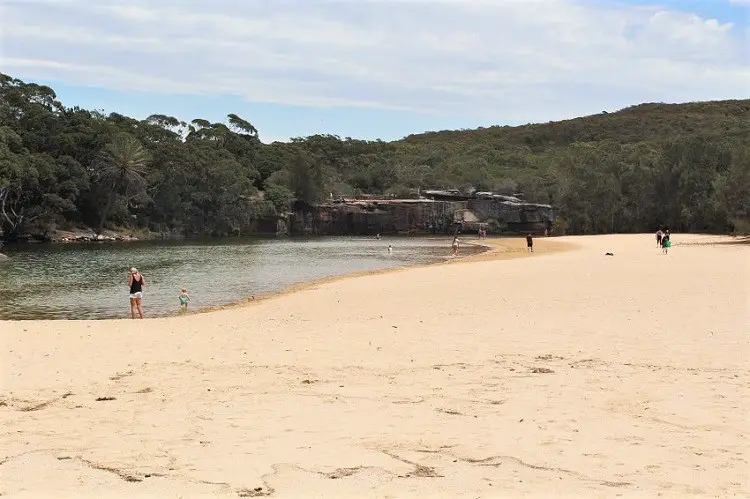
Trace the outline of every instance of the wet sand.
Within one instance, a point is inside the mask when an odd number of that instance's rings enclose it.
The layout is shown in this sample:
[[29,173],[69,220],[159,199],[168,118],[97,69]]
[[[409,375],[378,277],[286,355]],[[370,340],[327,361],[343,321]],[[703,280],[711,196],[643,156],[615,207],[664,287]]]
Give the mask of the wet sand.
[[535,255],[526,255],[522,240],[488,241],[496,250],[452,263],[314,283],[247,305],[180,317],[147,320],[0,322],[0,424],[0,492],[5,497],[491,497],[548,496],[633,497],[736,496],[750,494],[747,457],[749,417],[750,247],[707,236],[676,236],[669,255],[663,256],[650,235],[537,239]]

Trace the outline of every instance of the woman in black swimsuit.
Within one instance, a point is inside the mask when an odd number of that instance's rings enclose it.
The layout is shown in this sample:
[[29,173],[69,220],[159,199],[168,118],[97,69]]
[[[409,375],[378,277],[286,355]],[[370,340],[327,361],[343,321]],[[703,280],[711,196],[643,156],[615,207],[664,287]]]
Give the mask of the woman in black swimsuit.
[[142,307],[143,286],[145,286],[145,280],[142,274],[139,273],[136,268],[131,268],[130,271],[128,284],[130,289],[129,298],[130,296],[131,318],[136,319],[136,309],[140,318],[143,319],[144,315]]

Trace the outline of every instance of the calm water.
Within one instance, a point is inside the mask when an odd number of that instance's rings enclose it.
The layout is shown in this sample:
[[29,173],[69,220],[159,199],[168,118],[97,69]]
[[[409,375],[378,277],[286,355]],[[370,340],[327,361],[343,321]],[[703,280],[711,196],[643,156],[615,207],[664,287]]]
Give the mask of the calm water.
[[[420,238],[354,238],[338,237],[308,239],[230,240],[195,242],[147,242],[120,244],[91,244],[6,246],[3,251],[11,258],[0,265],[0,319],[97,319],[129,316],[127,271],[133,265],[146,276],[147,286],[144,291],[144,311],[150,316],[174,314],[178,311],[178,296],[182,287],[188,288],[192,309],[232,303],[245,298],[278,291],[293,284],[328,276],[439,261],[450,256],[450,241]],[[394,250],[389,256],[387,245],[392,243]],[[468,245],[463,251],[473,251]]]

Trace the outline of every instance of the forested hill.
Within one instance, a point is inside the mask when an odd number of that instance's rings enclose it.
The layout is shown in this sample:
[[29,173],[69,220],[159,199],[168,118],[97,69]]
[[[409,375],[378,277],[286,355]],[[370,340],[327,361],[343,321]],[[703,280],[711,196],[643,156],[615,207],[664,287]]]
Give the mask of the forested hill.
[[498,142],[533,148],[560,147],[579,142],[610,140],[622,143],[633,143],[658,139],[665,140],[689,134],[710,134],[741,139],[750,131],[750,100],[730,100],[726,101],[700,102],[681,104],[639,104],[614,113],[604,113],[562,121],[520,126],[496,126],[471,130],[433,132],[411,135],[404,141],[415,143],[434,141],[455,141],[472,144],[479,142],[490,144]]
[[156,113],[144,120],[64,106],[51,88],[0,75],[0,227],[6,240],[26,234],[49,235],[56,229],[84,227],[153,231],[188,235],[250,233],[258,226],[256,221],[289,211],[295,200],[310,204],[330,196],[369,193],[408,196],[420,188],[451,188],[523,192],[527,200],[550,203],[559,208],[560,227],[574,233],[649,231],[664,223],[674,230],[726,232],[733,226],[746,231],[750,214],[750,100],[667,105],[646,104],[611,113],[546,124],[424,133],[393,142],[353,140],[324,135],[296,139],[289,143],[261,144],[254,124],[232,113],[223,124],[195,118],[190,123]]

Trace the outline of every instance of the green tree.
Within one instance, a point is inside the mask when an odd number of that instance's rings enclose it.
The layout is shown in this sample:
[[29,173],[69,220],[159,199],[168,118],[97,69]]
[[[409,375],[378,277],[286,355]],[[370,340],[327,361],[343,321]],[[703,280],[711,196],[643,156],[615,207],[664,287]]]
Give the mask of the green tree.
[[290,210],[294,199],[294,193],[284,185],[270,184],[267,185],[265,192],[265,199],[272,203],[276,213],[280,214]]
[[730,223],[739,232],[750,234],[750,147],[744,147],[735,152],[731,161],[731,166],[714,179],[714,183],[716,210],[727,214]]
[[315,203],[323,199],[324,195],[325,189],[328,184],[326,177],[325,170],[320,162],[300,153],[295,156],[289,169],[289,188],[294,193],[295,198],[309,204]]
[[237,114],[229,114],[227,117],[229,122],[234,128],[239,130],[250,136],[258,136],[258,131],[252,124],[236,115]]
[[113,141],[104,148],[98,158],[96,164],[99,182],[106,194],[106,202],[100,213],[99,232],[103,230],[104,226],[118,196],[123,198],[127,203],[146,193],[147,182],[145,177],[151,157],[150,153],[134,138],[127,134],[121,133],[114,137]]

